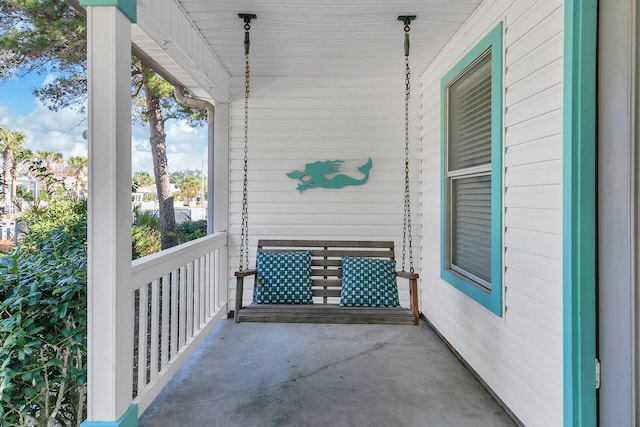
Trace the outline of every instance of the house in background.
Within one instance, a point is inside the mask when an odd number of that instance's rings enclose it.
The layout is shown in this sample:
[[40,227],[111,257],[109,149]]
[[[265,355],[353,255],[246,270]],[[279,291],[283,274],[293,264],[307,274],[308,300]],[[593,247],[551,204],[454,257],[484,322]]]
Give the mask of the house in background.
[[[217,319],[227,316],[233,300],[241,230],[245,123],[244,26],[237,13],[257,13],[251,24],[251,74],[249,148],[250,247],[260,238],[390,239],[401,245],[404,180],[404,108],[405,84],[402,24],[396,16],[411,13],[411,86],[409,139],[414,243],[419,256],[416,268],[420,276],[420,311],[520,422],[528,426],[618,426],[638,423],[637,317],[638,215],[638,7],[635,0],[615,0],[599,8],[597,0],[497,0],[433,1],[380,2],[365,6],[357,2],[203,2],[195,0],[81,0],[87,10],[89,46],[89,408],[87,424],[132,425]],[[174,248],[151,258],[130,262],[130,122],[129,65],[132,42],[134,52],[171,82],[210,103],[209,181],[209,236],[189,246]],[[366,185],[298,192],[286,173],[318,160],[344,159],[356,162],[369,158],[374,165]],[[158,300],[158,288],[179,289],[172,277],[189,276],[186,330],[169,334],[160,307],[178,303]],[[132,349],[134,297],[151,298],[151,359],[160,361],[143,370],[144,357]],[[130,381],[134,364],[139,374],[135,394]],[[178,342],[166,342],[158,337],[172,335]]]

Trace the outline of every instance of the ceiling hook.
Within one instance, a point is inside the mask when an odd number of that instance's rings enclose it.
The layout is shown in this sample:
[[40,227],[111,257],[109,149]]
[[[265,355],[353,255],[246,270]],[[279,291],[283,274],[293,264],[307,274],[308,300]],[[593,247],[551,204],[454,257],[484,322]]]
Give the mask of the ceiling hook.
[[403,22],[405,26],[406,27],[410,25],[412,21],[416,19],[416,15],[400,15],[399,17],[398,15],[398,20],[403,21]]

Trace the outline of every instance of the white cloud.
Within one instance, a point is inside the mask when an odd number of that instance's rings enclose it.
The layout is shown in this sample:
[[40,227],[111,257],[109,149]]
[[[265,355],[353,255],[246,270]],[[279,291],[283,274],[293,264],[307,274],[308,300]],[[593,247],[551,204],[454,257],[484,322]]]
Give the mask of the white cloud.
[[[153,168],[153,161],[150,150],[148,146],[148,141],[139,141],[134,140],[132,147],[132,173],[140,171],[146,171],[152,174]],[[141,149],[137,149],[134,147],[144,147]],[[142,142],[145,144],[140,144]]]
[[56,76],[52,74],[48,74],[44,79],[41,84],[41,87],[44,87],[51,83],[53,83],[56,79],[57,78]]
[[[27,142],[27,147],[33,151],[45,150],[49,151],[60,152],[65,160],[73,156],[87,156],[87,141],[83,139],[82,133],[88,126],[86,114],[80,114],[73,108],[62,109],[56,112],[50,110],[40,101],[36,99],[33,110],[24,116],[11,117],[9,108],[0,105],[0,125],[6,126],[10,125],[11,130],[24,132]],[[186,122],[173,120],[167,122],[165,129],[168,161],[171,172],[187,169],[202,169],[202,160],[207,154],[207,130],[206,126],[195,129],[190,127]],[[153,165],[149,143],[149,133],[148,126],[137,126],[132,128],[132,172],[145,171],[152,173]]]
[[[202,158],[206,161],[207,151],[207,127],[193,128],[183,121],[170,120],[166,123],[165,130],[166,137],[167,159],[170,172],[188,169],[193,170],[202,170]],[[148,126],[133,128],[132,151],[132,171],[146,171],[152,173],[153,166],[149,141],[149,131]]]
[[72,156],[86,156],[87,148],[86,142],[82,137],[82,132],[86,127],[86,116],[79,114],[73,109],[64,109],[57,112],[50,111],[41,101],[36,100],[35,109],[26,115],[11,119],[11,126],[12,130],[24,133],[27,141],[27,147],[33,151],[45,150],[59,152],[67,159]]
[[0,124],[5,125],[8,123],[9,119],[8,114],[9,116],[9,109],[6,107],[2,105],[0,105]]

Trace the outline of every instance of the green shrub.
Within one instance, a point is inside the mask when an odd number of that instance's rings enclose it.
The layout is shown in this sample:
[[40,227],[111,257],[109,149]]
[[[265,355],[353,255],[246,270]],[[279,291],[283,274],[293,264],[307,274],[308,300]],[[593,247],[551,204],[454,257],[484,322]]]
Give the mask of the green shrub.
[[85,419],[86,397],[86,299],[87,264],[86,229],[86,205],[77,203],[66,205],[66,215],[62,204],[29,217],[30,229],[26,240],[15,247],[12,253],[0,259],[0,418],[2,426],[30,425],[44,426],[77,425]]
[[181,242],[184,242],[194,240],[203,237],[207,235],[207,220],[191,221],[181,223],[177,225],[179,237]]
[[161,243],[159,227],[157,228],[147,225],[138,225],[134,224],[132,227],[132,256],[133,260],[161,251]]
[[[135,209],[133,213],[134,217],[132,229],[132,256],[134,260],[161,251],[161,240],[159,219],[156,214],[147,212],[141,212]],[[207,235],[207,220],[192,221],[187,221],[177,225],[179,240],[182,243],[200,238]]]
[[146,212],[140,212],[138,208],[134,208],[133,215],[134,213],[134,219],[133,224],[140,226],[147,226],[156,229],[160,230],[160,220],[157,214],[145,211]]
[[47,203],[40,201],[36,201],[29,204],[22,216],[20,220],[26,222],[28,227],[28,231],[25,242],[33,246],[46,239],[52,231],[61,227],[65,228],[70,224],[75,224],[80,220],[86,222],[87,206],[85,201],[77,201],[63,195],[59,197],[53,198]]
[[158,216],[149,212],[141,212],[135,207],[133,212],[134,218],[132,228],[132,257],[134,260],[160,251],[161,247],[160,222]]

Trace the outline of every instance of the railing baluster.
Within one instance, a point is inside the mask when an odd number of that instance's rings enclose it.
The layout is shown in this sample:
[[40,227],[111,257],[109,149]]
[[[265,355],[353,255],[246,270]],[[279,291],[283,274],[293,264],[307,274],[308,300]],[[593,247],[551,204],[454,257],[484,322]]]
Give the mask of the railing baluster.
[[148,296],[148,284],[139,289],[139,299],[138,338],[138,377],[137,394],[140,395],[142,390],[146,387],[147,383],[146,377],[147,369],[147,351],[148,321],[148,305],[149,301]]
[[194,262],[193,278],[194,294],[194,314],[193,319],[194,331],[194,335],[200,328],[199,316],[200,312],[200,302],[201,298],[200,291],[200,260],[198,257]]
[[149,364],[150,366],[150,383],[156,379],[158,373],[159,333],[159,279],[157,279],[152,281],[151,288],[151,315],[150,358]]
[[202,256],[199,260],[199,278],[200,298],[199,321],[199,329],[201,329],[205,323],[205,319],[206,287],[205,278],[204,274],[206,257]]
[[193,319],[194,303],[195,295],[194,297],[193,276],[193,262],[187,263],[186,273],[186,277],[187,281],[186,286],[187,290],[186,297],[187,312],[186,321],[186,333],[185,337],[187,341],[193,336]]
[[161,313],[162,313],[161,322],[161,347],[160,359],[161,361],[160,366],[160,370],[163,370],[168,363],[169,341],[170,314],[169,301],[169,274],[162,276]]
[[219,257],[220,251],[216,250],[212,252],[213,264],[213,270],[211,273],[211,280],[213,283],[213,294],[214,292],[213,301],[216,312],[222,304],[220,304],[220,297],[221,299],[220,290],[220,285],[221,281],[219,277],[220,266]]
[[228,269],[228,247],[226,246],[222,248],[216,249],[218,266],[217,283],[217,288],[220,296],[219,305],[218,307],[221,307],[228,302],[229,298],[228,292],[230,284],[230,280],[235,279],[228,276],[226,272]]
[[173,360],[178,350],[178,324],[179,320],[178,309],[178,303],[179,299],[178,292],[178,271],[174,270],[171,274],[170,284],[171,292],[170,296],[171,298],[171,305],[170,314],[171,318],[170,339],[170,347],[169,360]]
[[187,321],[187,301],[188,301],[186,293],[186,267],[182,266],[179,270],[180,271],[179,284],[179,300],[179,344],[178,351],[185,345],[186,341]]
[[204,255],[204,272],[205,294],[206,294],[204,315],[205,323],[209,320],[212,311],[211,308],[212,307],[211,302],[211,289],[210,266],[210,261],[211,261],[209,252]]
[[216,265],[217,261],[216,252],[212,251],[210,254],[210,271],[209,275],[210,279],[211,294],[211,298],[212,316],[218,311],[218,301],[217,282],[216,278],[217,274],[217,267]]

